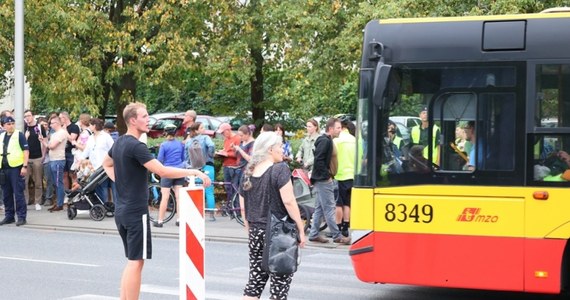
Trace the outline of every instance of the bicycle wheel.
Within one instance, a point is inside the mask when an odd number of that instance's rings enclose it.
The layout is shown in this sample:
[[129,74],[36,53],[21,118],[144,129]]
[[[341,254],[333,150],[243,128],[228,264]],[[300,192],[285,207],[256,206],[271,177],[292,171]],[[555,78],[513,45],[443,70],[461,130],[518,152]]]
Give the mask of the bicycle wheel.
[[245,226],[244,224],[244,220],[242,218],[240,205],[239,200],[239,194],[235,193],[230,204],[230,211],[231,215],[240,225]]
[[[148,199],[149,217],[151,222],[155,222],[158,220],[160,204],[162,200],[161,188],[159,184],[149,184],[148,191]],[[176,212],[176,201],[175,196],[172,190],[170,190],[166,213],[164,218],[163,223],[170,221],[174,216]]]

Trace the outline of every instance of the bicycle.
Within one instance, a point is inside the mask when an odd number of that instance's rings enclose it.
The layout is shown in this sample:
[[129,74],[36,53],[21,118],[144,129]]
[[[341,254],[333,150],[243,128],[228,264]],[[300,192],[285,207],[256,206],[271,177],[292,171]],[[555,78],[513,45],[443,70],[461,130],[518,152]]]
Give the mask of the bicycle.
[[227,197],[221,201],[220,208],[218,209],[209,209],[212,214],[212,220],[215,221],[215,215],[216,211],[220,211],[222,216],[228,216],[232,219],[235,219],[238,224],[245,226],[241,213],[241,210],[239,200],[239,196],[238,189],[230,182],[223,182],[215,181],[211,184],[225,187],[227,185],[231,186],[233,192],[233,196],[230,202],[227,201]]
[[[159,210],[160,204],[162,200],[162,196],[160,184],[160,181],[154,173],[151,173],[149,177],[148,196],[149,220],[154,223],[158,221]],[[163,223],[167,223],[169,221],[175,216],[177,208],[175,194],[171,188],[169,196],[166,213],[164,218]]]
[[[238,189],[230,182],[212,182],[213,185],[222,185],[220,186],[231,185],[234,195],[229,203],[226,199],[222,200],[219,211],[221,212],[222,216],[229,216],[231,219],[235,219],[238,224],[245,226],[244,222],[241,215],[241,210],[239,202],[239,198]],[[160,181],[155,174],[151,174],[149,185],[149,217],[152,222],[158,221],[158,215],[161,199]],[[166,214],[163,223],[170,221],[176,213],[176,199],[173,191],[171,189]],[[215,220],[214,216],[218,209],[206,209],[206,211],[211,211],[212,213],[213,220]],[[185,180],[189,182],[197,179],[192,179],[192,177],[186,177]],[[198,184],[200,183],[198,178]]]

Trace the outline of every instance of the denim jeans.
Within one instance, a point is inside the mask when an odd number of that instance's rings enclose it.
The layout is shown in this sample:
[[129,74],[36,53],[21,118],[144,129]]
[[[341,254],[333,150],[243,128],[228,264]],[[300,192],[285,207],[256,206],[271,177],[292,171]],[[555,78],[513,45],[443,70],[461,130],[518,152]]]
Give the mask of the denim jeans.
[[43,173],[45,177],[46,181],[46,184],[44,192],[44,199],[52,201],[51,200],[52,196],[53,198],[54,192],[54,183],[49,162],[43,164],[44,171]]
[[109,179],[106,179],[106,180],[96,187],[95,191],[97,195],[102,201],[104,203],[108,202],[109,192],[108,192],[110,187],[111,187],[110,183],[113,181]]
[[63,204],[65,195],[65,191],[63,181],[64,173],[64,169],[66,162],[65,160],[57,160],[55,161],[50,161],[50,169],[55,186],[57,198],[57,206],[61,207]]
[[230,186],[229,185],[225,185],[224,184],[227,195],[227,199],[228,203],[230,202],[234,195],[237,191],[236,189],[239,189],[239,184],[241,176],[241,168],[237,168],[229,167],[224,166],[223,169],[224,178],[224,182],[231,182],[235,189]]
[[340,237],[341,233],[338,228],[335,218],[335,214],[336,202],[334,194],[334,184],[332,180],[328,181],[318,181],[314,183],[313,188],[316,193],[316,201],[315,210],[312,217],[311,226],[309,236],[310,239],[316,238],[319,234],[320,223],[323,216],[332,235],[333,239]]

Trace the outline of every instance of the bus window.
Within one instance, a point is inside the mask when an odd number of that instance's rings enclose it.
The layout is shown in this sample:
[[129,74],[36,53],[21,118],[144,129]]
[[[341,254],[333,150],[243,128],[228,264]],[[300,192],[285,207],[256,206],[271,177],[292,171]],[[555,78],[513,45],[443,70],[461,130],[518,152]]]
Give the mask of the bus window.
[[441,158],[440,171],[461,171],[472,172],[476,170],[485,171],[503,171],[514,170],[514,138],[512,133],[515,129],[515,120],[513,114],[515,110],[515,95],[511,93],[494,93],[486,92],[486,89],[479,89],[483,92],[477,94],[473,92],[449,93],[442,94],[436,99],[434,111],[442,111],[441,115],[436,113],[437,119],[441,125]]
[[552,128],[563,127],[570,127],[570,64],[550,64],[546,65],[538,65],[536,68],[536,82],[537,92],[536,119],[538,123],[536,127]]
[[536,183],[566,183],[570,182],[570,149],[569,136],[559,135],[543,135],[536,138],[536,141],[533,148],[535,156],[533,170],[533,178]]

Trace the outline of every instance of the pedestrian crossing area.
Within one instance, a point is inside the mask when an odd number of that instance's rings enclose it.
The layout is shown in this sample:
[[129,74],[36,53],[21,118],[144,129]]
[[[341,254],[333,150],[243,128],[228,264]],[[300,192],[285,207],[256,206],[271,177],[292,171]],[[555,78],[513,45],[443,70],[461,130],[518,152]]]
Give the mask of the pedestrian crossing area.
[[[357,280],[353,273],[347,249],[303,249],[301,264],[293,279],[288,299],[292,300],[311,299],[316,300],[323,299],[350,299],[357,295],[364,284]],[[242,266],[236,265],[229,266],[225,269],[211,273],[206,272],[206,300],[219,300],[240,299],[248,276],[247,260]],[[269,296],[268,291],[270,285],[267,285],[261,298],[266,300]]]

